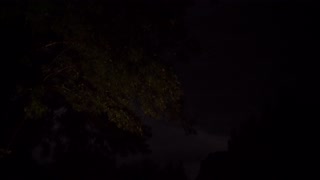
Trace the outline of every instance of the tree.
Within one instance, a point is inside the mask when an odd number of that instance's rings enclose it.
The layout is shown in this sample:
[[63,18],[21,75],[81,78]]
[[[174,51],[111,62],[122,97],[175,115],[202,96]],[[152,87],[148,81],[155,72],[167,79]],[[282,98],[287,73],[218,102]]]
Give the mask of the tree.
[[[157,2],[157,6],[141,1],[131,2],[126,0],[112,1],[93,0],[89,1],[32,0],[24,1],[17,1],[1,6],[1,23],[5,28],[0,30],[4,36],[5,54],[0,55],[6,59],[2,74],[5,92],[2,98],[6,108],[2,110],[2,114],[7,114],[1,121],[1,140],[0,153],[1,163],[6,167],[5,172],[25,172],[26,177],[44,179],[54,178],[63,179],[95,179],[111,177],[115,171],[115,154],[125,155],[132,152],[149,152],[145,139],[150,135],[148,128],[143,125],[142,118],[147,116],[153,119],[170,120],[180,123],[187,127],[188,123],[181,117],[182,100],[183,94],[180,83],[169,63],[162,60],[159,55],[166,50],[175,55],[182,45],[182,8]],[[32,154],[38,148],[35,156],[43,156],[42,160],[50,162],[39,167]],[[7,176],[14,178],[12,173]]]
[[[104,138],[115,136],[125,137],[121,140],[127,143],[129,139],[145,136],[146,132],[142,122],[143,117],[148,116],[154,119],[168,119],[182,123],[186,128],[189,124],[181,118],[182,94],[181,86],[172,68],[161,60],[158,54],[164,51],[181,45],[181,8],[161,5],[158,9],[143,1],[134,4],[124,1],[119,2],[94,0],[86,2],[47,0],[43,1],[29,0],[28,2],[19,4],[19,11],[12,11],[13,15],[7,18],[9,22],[15,22],[19,28],[19,38],[11,44],[22,44],[18,49],[15,45],[9,46],[11,59],[9,69],[14,78],[10,82],[10,89],[14,89],[14,93],[10,94],[8,99],[10,116],[7,120],[2,122],[8,130],[2,138],[13,132],[13,137],[7,140],[9,147],[0,152],[8,152],[14,143],[16,147],[30,148],[40,142],[41,136],[51,136],[43,129],[48,129],[52,124],[53,119],[57,118],[66,126],[75,128],[63,131],[72,132],[91,124],[102,134],[90,133],[96,137],[100,136]],[[117,142],[111,148],[121,151],[125,148]],[[17,36],[8,29],[6,33],[8,37]],[[56,116],[61,109],[66,109],[66,113]],[[61,138],[60,134],[54,138]],[[140,144],[140,140],[134,141]],[[16,17],[15,12],[19,12]]]
[[[79,11],[80,7],[76,9],[68,8],[61,17],[57,17],[53,14],[61,9],[58,8],[51,11],[52,5],[50,1],[43,2],[41,1],[31,5],[27,14],[28,23],[35,37],[43,34],[46,38],[51,33],[56,37],[60,37],[62,41],[53,41],[51,40],[37,43],[37,52],[33,54],[33,57],[26,57],[29,63],[36,67],[31,70],[38,72],[31,84],[19,87],[18,93],[27,95],[30,100],[25,108],[26,118],[40,118],[50,111],[50,105],[43,100],[54,94],[61,96],[70,107],[79,112],[84,112],[98,114],[106,113],[110,121],[114,122],[118,127],[127,130],[138,133],[142,133],[141,122],[135,112],[138,106],[147,115],[153,118],[161,118],[173,115],[175,120],[178,117],[173,114],[179,113],[180,107],[179,103],[181,99],[182,93],[178,79],[170,69],[148,56],[143,47],[136,47],[130,44],[126,47],[119,50],[119,54],[113,52],[113,44],[108,42],[103,30],[105,25],[110,25],[99,21],[97,23],[90,23],[93,19],[89,16],[98,17],[104,17],[105,13],[92,15],[93,11],[99,11],[98,7],[93,4],[90,8],[81,7],[88,17],[81,21],[82,16],[75,11]],[[49,21],[49,25],[44,22]]]

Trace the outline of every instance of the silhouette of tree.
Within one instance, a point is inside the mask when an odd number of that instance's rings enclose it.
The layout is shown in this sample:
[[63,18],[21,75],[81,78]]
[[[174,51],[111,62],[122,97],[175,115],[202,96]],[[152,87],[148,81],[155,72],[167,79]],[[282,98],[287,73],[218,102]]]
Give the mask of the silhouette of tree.
[[[30,102],[25,109],[27,118],[41,118],[49,109],[42,98],[49,92],[57,93],[63,96],[73,109],[80,112],[107,113],[110,121],[115,122],[118,127],[141,134],[141,123],[134,112],[137,105],[147,115],[153,118],[160,118],[160,114],[164,114],[170,111],[170,116],[179,113],[179,101],[182,94],[178,80],[170,69],[156,61],[145,53],[146,48],[139,46],[133,39],[139,31],[139,23],[127,23],[122,19],[121,24],[133,26],[131,32],[132,36],[124,41],[129,44],[121,44],[122,48],[117,48],[115,44],[108,42],[108,36],[105,35],[110,26],[100,21],[96,22],[91,18],[105,17],[97,13],[98,6],[94,4],[90,7],[79,4],[64,11],[63,17],[55,16],[55,12],[61,8],[52,9],[54,5],[51,1],[37,1],[30,6],[27,15],[27,22],[35,39],[36,52],[25,58],[34,66],[31,70],[37,73],[31,79],[30,84],[20,87],[19,91],[23,94],[29,94]],[[61,41],[43,39],[42,36],[46,38],[53,37],[60,37]],[[129,27],[121,27],[117,30],[127,29]],[[87,13],[85,17],[82,16],[83,11]]]
[[[138,134],[143,134],[140,116],[137,112],[142,111],[145,115],[153,118],[177,120],[181,119],[180,115],[182,91],[179,82],[172,69],[161,62],[158,54],[165,49],[175,46],[181,42],[181,17],[182,8],[175,6],[167,6],[159,2],[156,8],[153,3],[149,4],[143,1],[136,2],[133,4],[129,1],[101,1],[97,0],[91,1],[54,1],[50,0],[40,1],[29,0],[28,3],[17,2],[11,9],[15,8],[20,10],[17,16],[22,21],[23,35],[22,39],[25,46],[15,50],[23,55],[14,59],[14,68],[15,77],[12,84],[14,91],[14,101],[22,104],[26,119],[42,119],[52,116],[53,112],[63,106],[81,113],[90,113],[100,117],[104,114],[119,128]],[[1,17],[5,19],[10,18],[16,17],[14,13],[11,17]]]
[[[7,165],[7,172],[14,169],[18,172],[28,172],[25,177],[40,179],[91,179],[112,178],[116,171],[115,155],[127,155],[131,153],[147,153],[149,150],[145,140],[151,133],[142,123],[142,118],[148,116],[154,119],[168,119],[179,122],[186,127],[190,126],[181,116],[182,88],[169,62],[161,60],[160,54],[165,51],[178,55],[183,45],[182,18],[183,4],[180,0],[170,2],[173,6],[158,1],[156,5],[145,1],[103,1],[97,0],[87,1],[35,0],[21,1],[6,1],[1,8],[1,24],[5,26],[1,31],[6,49],[2,57],[7,60],[0,77],[12,77],[3,79],[5,85],[2,102],[7,109],[1,109],[5,117],[1,121],[1,137],[0,152],[1,164]],[[7,173],[11,179],[19,175]],[[43,173],[36,172],[40,169]]]

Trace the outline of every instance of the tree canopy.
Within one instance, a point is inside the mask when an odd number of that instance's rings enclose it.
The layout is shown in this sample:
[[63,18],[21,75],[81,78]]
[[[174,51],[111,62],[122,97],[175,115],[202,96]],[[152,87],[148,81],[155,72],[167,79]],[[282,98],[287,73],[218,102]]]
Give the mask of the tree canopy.
[[[24,110],[26,118],[33,119],[43,118],[54,110],[53,103],[59,99],[60,106],[66,106],[78,112],[83,112],[96,115],[107,114],[108,120],[114,122],[118,128],[136,133],[142,133],[141,122],[139,112],[154,119],[165,119],[178,120],[181,112],[181,104],[182,92],[180,84],[172,68],[162,63],[157,56],[159,52],[161,33],[164,27],[168,32],[166,34],[174,33],[176,29],[174,14],[168,13],[168,17],[157,19],[157,13],[151,18],[135,11],[147,11],[147,9],[115,6],[119,12],[112,15],[108,14],[111,8],[99,1],[79,2],[49,1],[34,1],[30,0],[25,12],[25,24],[32,38],[30,45],[30,53],[25,55],[20,62],[28,70],[21,74],[21,83],[16,85],[17,95],[26,98]],[[150,44],[156,47],[151,49]],[[28,75],[23,73],[33,74]]]

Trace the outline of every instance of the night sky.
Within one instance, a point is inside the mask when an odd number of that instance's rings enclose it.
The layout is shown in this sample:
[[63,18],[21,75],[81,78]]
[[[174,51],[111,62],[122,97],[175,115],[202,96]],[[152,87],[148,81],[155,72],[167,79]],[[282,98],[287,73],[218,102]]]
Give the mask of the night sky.
[[[283,114],[294,111],[294,99],[298,99],[297,94],[297,81],[299,74],[295,69],[299,66],[299,58],[307,58],[311,55],[307,46],[300,47],[301,44],[307,44],[312,36],[309,30],[313,21],[313,13],[308,3],[301,4],[284,1],[271,1],[264,0],[256,1],[234,0],[194,0],[189,3],[182,17],[183,26],[187,47],[163,50],[159,56],[161,61],[168,63],[173,67],[181,83],[184,94],[184,109],[185,117],[192,122],[192,126],[197,133],[187,134],[184,128],[174,123],[144,119],[143,123],[151,128],[152,134],[146,141],[151,151],[149,154],[138,153],[125,156],[117,156],[117,165],[119,166],[149,158],[160,164],[164,164],[168,162],[181,162],[189,180],[197,178],[205,158],[209,160],[208,155],[218,152],[232,152],[230,142],[235,132],[243,132],[243,125],[252,121],[262,127],[261,134],[248,134],[248,141],[244,140],[243,149],[241,144],[235,148],[237,152],[253,151],[259,151],[251,140],[256,136],[262,139],[256,143],[262,146],[264,155],[268,156],[274,152],[266,149],[272,149],[278,142],[272,143],[273,139],[286,139],[282,135],[286,122],[277,120],[288,116]],[[32,152],[32,157],[40,164],[51,163],[50,155],[42,156],[42,147],[37,146]],[[284,109],[274,121],[267,119],[275,116],[279,109]],[[295,117],[291,113],[288,118]],[[271,130],[270,134],[262,134]],[[247,148],[245,143],[250,144]],[[173,5],[167,2],[168,6]]]
[[[198,0],[188,8],[184,19],[189,38],[194,39],[195,45],[200,49],[198,53],[186,52],[186,60],[182,62],[173,62],[184,88],[187,102],[186,111],[188,117],[195,121],[195,127],[199,134],[193,137],[182,135],[182,130],[166,125],[151,124],[155,132],[155,137],[150,139],[150,143],[156,157],[162,159],[178,159],[184,162],[186,171],[190,178],[195,178],[201,162],[207,154],[227,149],[231,132],[249,119],[253,118],[258,120],[268,112],[269,108],[276,105],[281,97],[280,93],[291,91],[295,92],[298,73],[295,69],[301,53],[311,51],[306,47],[300,49],[298,43],[311,44],[307,36],[312,36],[311,34],[307,35],[308,29],[312,22],[312,10],[307,15],[308,3],[302,4],[300,13],[296,12],[299,2],[295,4],[284,1],[259,1],[249,2],[228,0],[222,1]],[[164,55],[165,58],[170,58],[170,55]],[[169,130],[162,130],[163,126]],[[164,144],[168,144],[163,151]],[[296,93],[293,97],[299,97]],[[283,118],[281,121],[286,122]]]
[[[290,35],[294,33],[291,28],[292,24],[290,14],[292,10],[287,4],[279,2],[261,1],[250,2],[197,0],[187,10],[184,19],[189,38],[193,39],[200,51],[196,53],[186,52],[186,61],[173,63],[182,82],[186,95],[186,112],[189,118],[195,121],[195,128],[199,134],[191,137],[183,134],[182,129],[159,123],[151,123],[155,136],[150,141],[154,158],[184,161],[189,177],[195,178],[201,162],[209,153],[227,149],[231,131],[238,128],[242,124],[251,118],[259,119],[276,100],[280,83],[287,88],[295,88],[295,74],[291,74],[289,67],[293,62],[288,62],[291,45]],[[165,53],[164,58],[175,58]],[[278,69],[287,65],[289,69]]]

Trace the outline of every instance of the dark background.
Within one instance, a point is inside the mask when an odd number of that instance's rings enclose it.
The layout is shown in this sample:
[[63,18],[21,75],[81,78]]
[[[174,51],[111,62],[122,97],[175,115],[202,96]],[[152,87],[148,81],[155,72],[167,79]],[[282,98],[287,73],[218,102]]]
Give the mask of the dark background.
[[[165,16],[167,12],[162,10],[174,11],[182,9],[178,14],[181,18],[181,28],[177,35],[179,39],[179,44],[165,47],[159,52],[162,61],[173,66],[182,84],[185,95],[186,106],[184,110],[187,118],[193,122],[193,126],[197,133],[192,135],[186,135],[182,127],[170,123],[146,121],[146,125],[151,127],[153,136],[146,140],[152,153],[131,155],[118,157],[117,164],[130,164],[149,158],[159,164],[165,164],[169,162],[182,163],[187,179],[256,179],[279,179],[288,172],[281,167],[290,167],[299,159],[295,153],[305,148],[306,143],[302,136],[305,114],[304,106],[307,94],[301,90],[309,87],[300,85],[301,81],[305,83],[309,80],[304,77],[307,68],[314,55],[315,46],[313,45],[314,37],[317,22],[315,17],[316,7],[311,2],[287,1],[272,1],[194,0],[189,2],[175,1],[144,1],[148,10],[157,14],[160,19]],[[27,38],[18,19],[3,24],[1,35],[3,50],[1,70],[1,76],[4,86],[1,99],[6,99],[10,94],[14,85],[10,78],[17,76],[15,66],[10,59],[19,58],[19,53],[25,49],[25,41],[33,41]],[[40,155],[42,150],[38,147],[32,150],[32,158],[36,163],[35,173],[43,167],[37,164],[50,164],[50,154],[47,158]],[[135,165],[128,165],[128,169],[123,168],[118,172],[147,172],[147,166],[141,166],[142,170],[134,169]],[[5,118],[6,105],[5,102],[1,117]],[[15,170],[16,164],[12,162],[11,170]],[[115,2],[116,7],[123,6],[120,2]],[[27,164],[20,164],[19,169],[23,169]],[[132,174],[128,179],[134,179],[136,174]],[[13,1],[7,4],[22,3]],[[136,176],[148,179],[148,176]],[[291,175],[299,172],[290,172]]]

